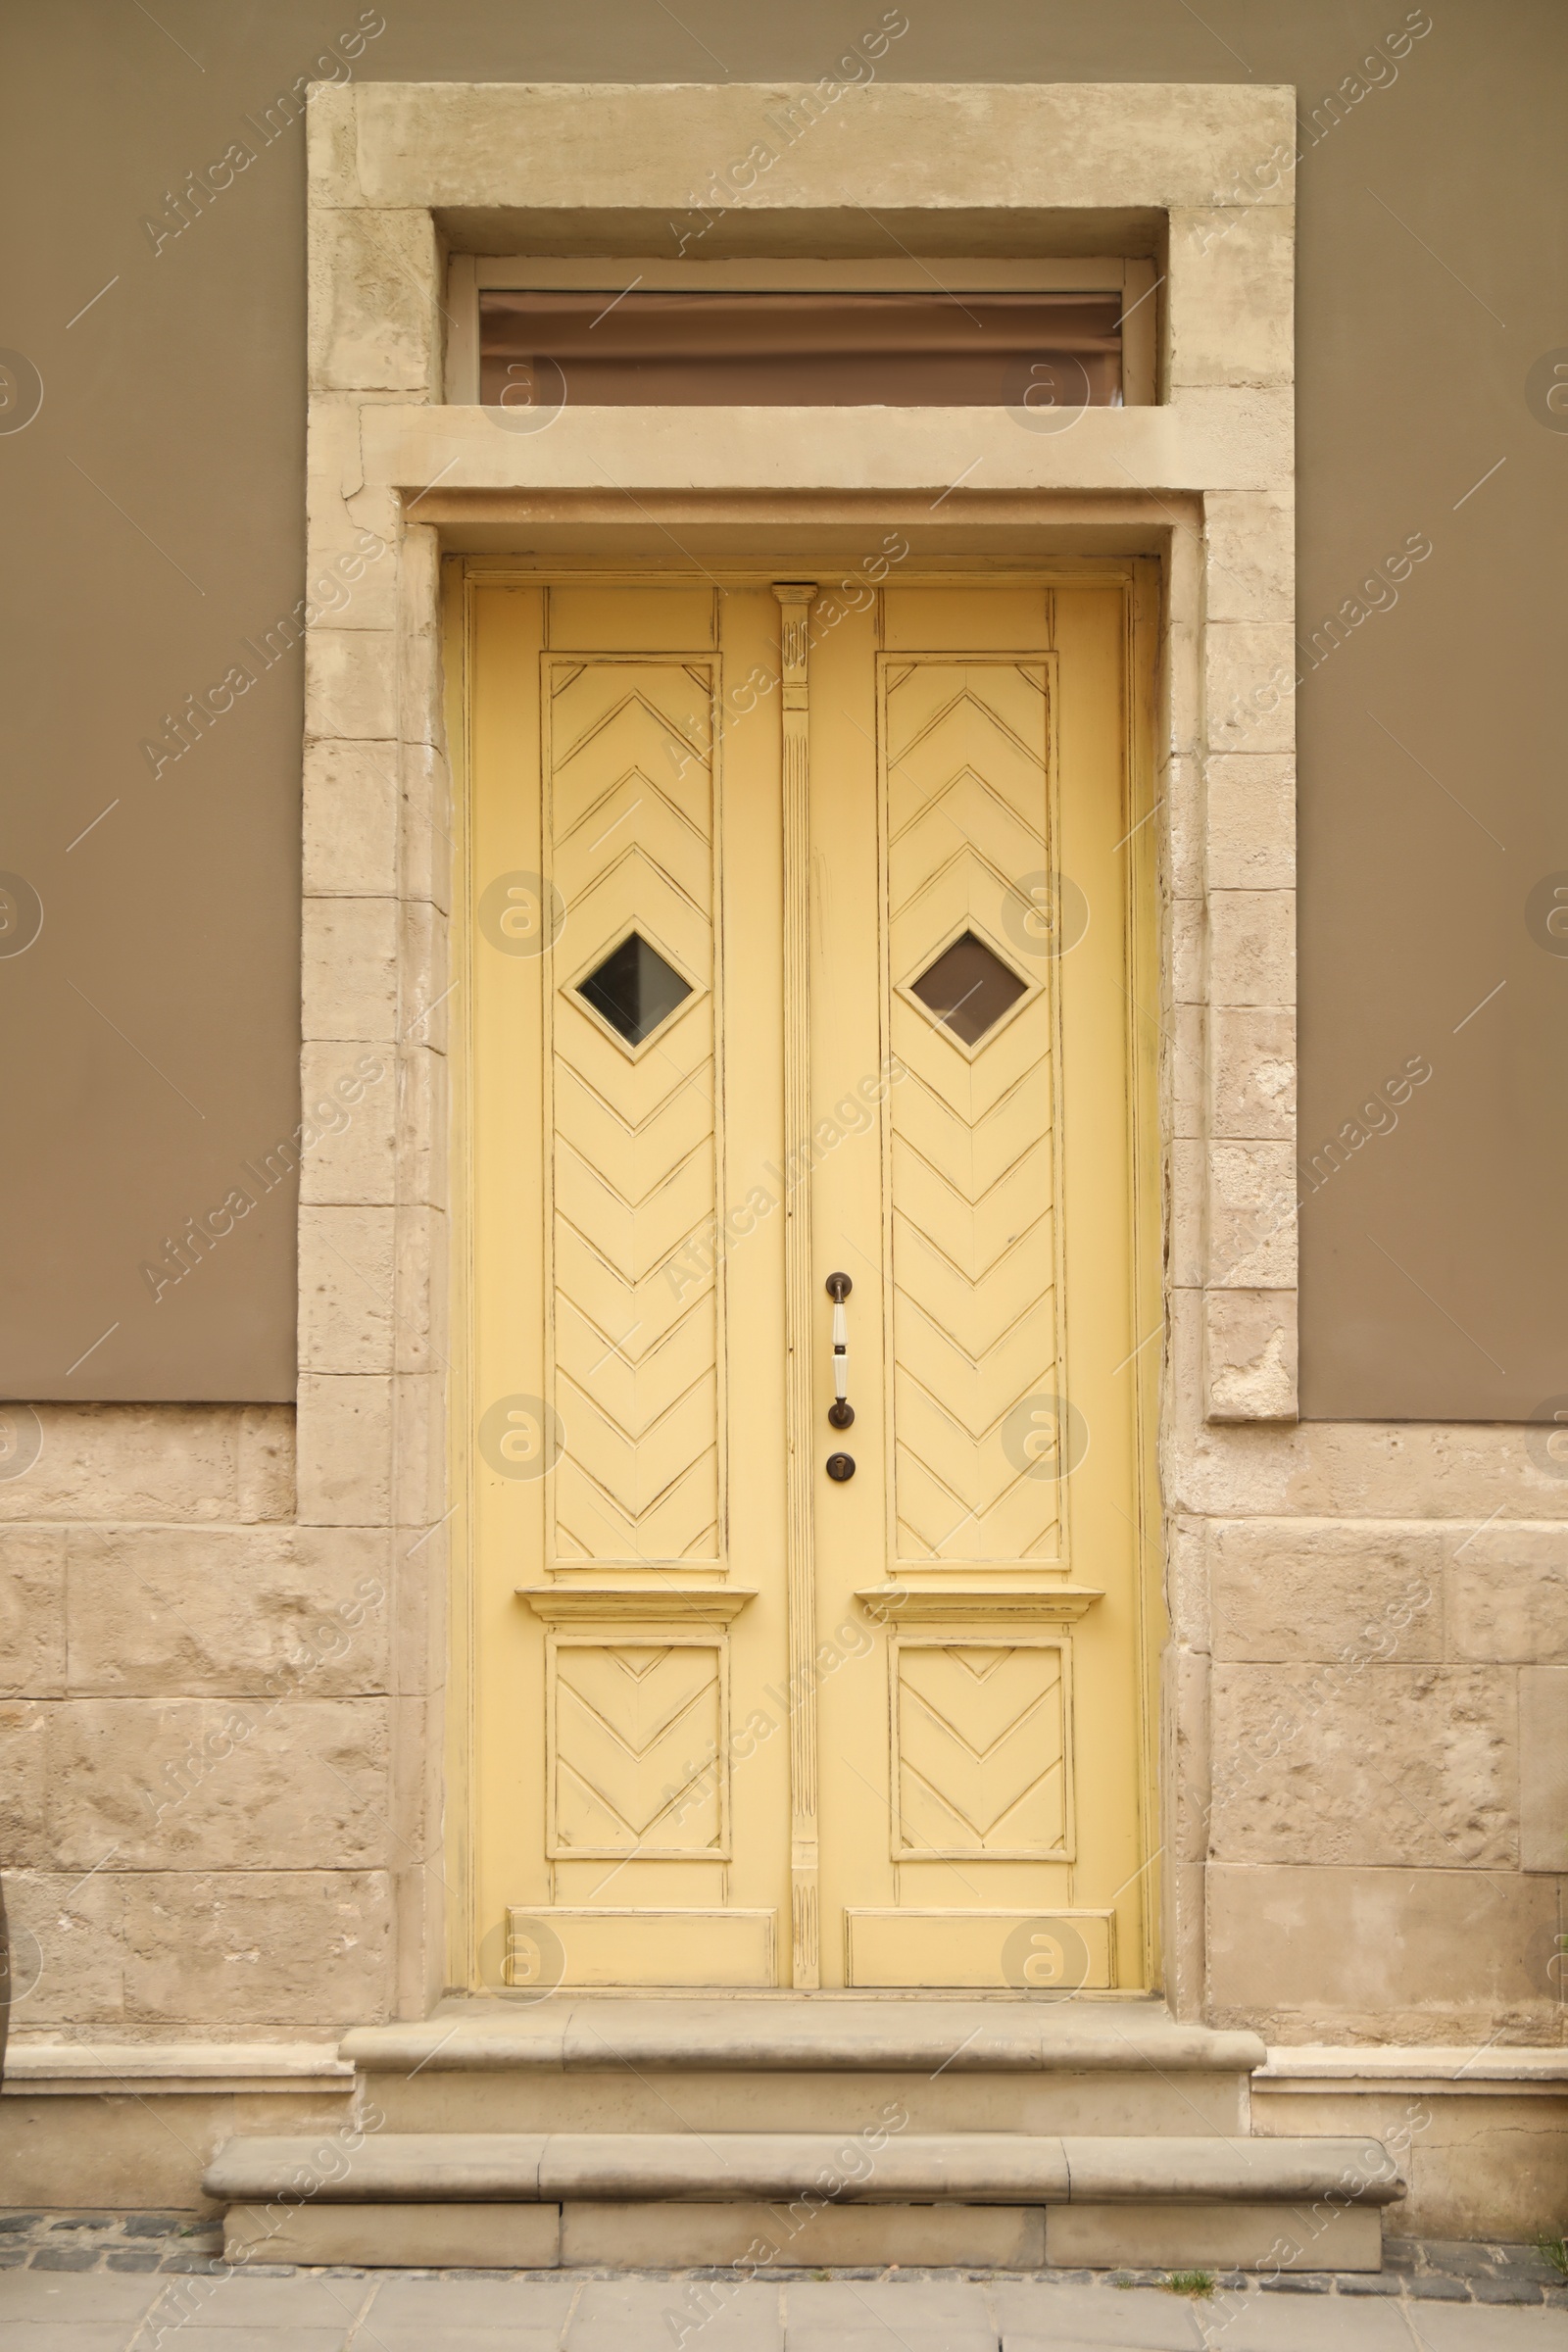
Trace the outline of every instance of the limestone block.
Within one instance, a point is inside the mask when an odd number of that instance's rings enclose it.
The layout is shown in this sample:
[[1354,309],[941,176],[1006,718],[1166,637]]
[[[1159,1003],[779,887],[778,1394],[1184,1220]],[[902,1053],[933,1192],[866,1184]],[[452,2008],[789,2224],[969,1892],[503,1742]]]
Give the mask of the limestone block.
[[302,1103],[318,1137],[302,1153],[301,1198],[303,1204],[391,1204],[396,1196],[397,1079],[393,1053],[368,1054],[354,1045],[315,1043],[302,1049]]
[[385,1874],[372,1870],[268,1869],[264,1866],[240,1872],[142,1874],[126,1880],[125,1973],[127,2016],[204,2031],[221,2026],[302,2024],[326,2027],[382,2013],[388,1951],[389,1895]]
[[391,1500],[392,1382],[388,1377],[305,1374],[301,1375],[299,1402],[299,1511],[302,1524],[324,1527],[370,1527],[384,1525]]
[[310,223],[310,377],[313,392],[383,392],[428,401],[436,397],[440,350],[439,259],[435,227],[427,209],[340,209],[319,211]]
[[421,1531],[445,1518],[453,1499],[448,1495],[444,1375],[440,1373],[399,1373],[396,1383],[397,1441],[395,1501],[397,1527]]
[[307,744],[304,766],[304,890],[309,897],[393,897],[398,889],[398,786],[395,749],[386,743],[318,742]]
[[1167,892],[1172,899],[1201,898],[1204,891],[1203,836],[1204,819],[1201,781],[1201,766],[1196,756],[1180,757],[1169,758],[1162,780],[1162,791],[1166,806]]
[[0,1696],[48,1697],[64,1691],[66,1666],[65,1612],[65,1533],[61,1528],[17,1526],[0,1539]]
[[1206,1106],[1206,1062],[1205,1040],[1208,1024],[1204,1006],[1184,1004],[1175,1007],[1166,1030],[1166,1058],[1173,1138],[1187,1140],[1201,1138],[1207,1131]]
[[[1179,760],[1194,789],[1200,774],[1199,752],[1201,717],[1201,671],[1199,629],[1200,577],[1198,560],[1199,536],[1196,529],[1185,528],[1174,531],[1171,543],[1170,615],[1163,637],[1163,689],[1169,716],[1168,757]],[[1178,595],[1178,578],[1184,578],[1188,594]]]
[[1294,493],[1284,488],[1264,491],[1214,491],[1204,499],[1204,609],[1207,621],[1293,621],[1295,605]]
[[446,1360],[447,1287],[450,1242],[446,1218],[439,1210],[407,1205],[396,1212],[395,1243],[396,1266],[395,1317],[393,1327],[394,1368],[401,1373],[427,1372]]
[[347,499],[328,483],[307,477],[307,588],[310,625],[347,631],[395,631],[398,612],[397,543],[398,515],[396,496],[386,488],[363,489]]
[[1276,1009],[1221,1006],[1213,1009],[1209,1020],[1212,1059],[1211,1126],[1215,1137],[1281,1141],[1294,1144],[1296,1130],[1297,1069],[1296,1016],[1293,1011]]
[[[40,2034],[64,2027],[75,2030],[120,2020],[123,2012],[123,1911],[126,1881],[109,1866],[87,1875],[74,1870],[67,1874],[6,1868],[5,1893],[12,1958],[12,2034]],[[0,2147],[9,2135],[0,2130]]]
[[1173,902],[1168,910],[1173,1004],[1204,1004],[1208,919],[1204,906],[1199,901],[1181,900]]
[[444,741],[443,710],[444,679],[441,639],[435,634],[426,632],[403,635],[399,649],[399,731],[404,741],[440,746]]
[[1371,1662],[1378,1659],[1436,1660],[1444,1653],[1444,1564],[1452,1543],[1446,1532],[1425,1523],[1373,1519],[1353,1521],[1255,1517],[1208,1522],[1207,1557],[1215,1656],[1228,1663]]
[[406,640],[417,636],[436,637],[441,627],[440,534],[436,528],[411,520],[403,531],[399,576],[399,627]]
[[1177,1289],[1199,1289],[1203,1283],[1205,1255],[1203,1227],[1205,1148],[1200,1141],[1173,1140],[1169,1150],[1170,1183],[1167,1246],[1167,1280]]
[[365,203],[358,176],[356,113],[357,94],[350,85],[324,83],[314,84],[306,112],[307,163],[312,205],[335,209],[355,208]]
[[1275,754],[1223,754],[1210,757],[1206,765],[1207,886],[1216,890],[1268,890],[1293,888],[1296,874],[1296,771],[1294,759]]
[[1430,1869],[1465,1863],[1502,1869],[1517,1864],[1520,1761],[1511,1674],[1506,1670],[1367,1660],[1354,1654],[1330,1666],[1215,1664],[1213,1689],[1213,1852],[1218,1860],[1288,1864],[1402,1866]]
[[1296,645],[1290,622],[1213,622],[1204,632],[1204,733],[1209,753],[1293,754],[1295,746]]
[[305,644],[305,721],[307,737],[389,741],[398,733],[398,683],[397,639],[388,628],[355,628],[321,623],[307,629]]
[[210,1404],[41,1403],[33,1407],[41,1427],[41,1450],[24,1476],[0,1482],[0,1521],[120,1518],[170,1521],[231,1518],[238,1515],[237,1475],[239,1439],[248,1407]]
[[1294,375],[1294,217],[1288,205],[1254,203],[1210,210],[1171,211],[1168,301],[1172,394],[1186,385],[1271,386],[1290,384]]
[[[439,1697],[432,1701],[419,1692],[399,1693],[392,1712],[391,1771],[387,1811],[393,1841],[392,1863],[399,1874],[415,1862],[427,1860],[439,1847],[442,1792],[440,1727],[442,1715]],[[432,1724],[437,1732],[433,1744],[430,1736]]]
[[1215,890],[1208,900],[1209,964],[1214,1007],[1295,1007],[1296,996],[1295,899],[1290,891]]
[[303,911],[303,1017],[305,1038],[390,1044],[397,1035],[397,906],[392,899],[306,899]]
[[[897,206],[952,203],[958,188],[977,206],[1211,206],[1240,181],[1268,208],[1290,205],[1289,179],[1264,189],[1252,168],[1277,145],[1294,154],[1294,94],[1286,87],[1208,84],[911,85],[882,78],[858,88],[783,82],[768,86],[766,101],[793,149],[737,203],[750,211],[813,204]],[[360,172],[368,203],[395,205],[645,206],[686,212],[693,157],[744,156],[759,133],[757,86],[676,84],[652,92],[610,84],[562,88],[523,84],[368,82],[358,92]]]
[[[278,2214],[264,2204],[233,2204],[225,2216],[224,2249],[229,2261],[257,2260],[311,2266],[349,2264],[370,2268],[447,2265],[481,2270],[543,2270],[558,2265],[561,2210],[558,2205],[400,2203],[305,2205]],[[425,2322],[439,2322],[450,2313],[454,2281],[436,2280],[437,2300],[400,2306]],[[497,2318],[496,2335],[516,2319],[521,2296],[509,2281],[503,2300],[484,2304]],[[563,2324],[575,2292],[575,2281],[549,2314],[552,2325]],[[537,2286],[531,2283],[526,2297],[529,2318],[539,2313]],[[427,2281],[405,2281],[416,2289]]]
[[1206,1292],[1203,1300],[1205,1416],[1212,1421],[1293,1420],[1297,1413],[1297,1299],[1295,1291],[1218,1290]]
[[1507,1491],[1521,1512],[1541,1521],[1568,1522],[1568,1483],[1534,1466],[1517,1426],[1400,1423],[1303,1423],[1294,1428],[1228,1431],[1200,1418],[1193,1405],[1200,1396],[1202,1301],[1182,1293],[1171,1303],[1171,1387],[1162,1428],[1162,1461],[1170,1507],[1227,1515],[1271,1514],[1425,1516],[1453,1523],[1453,1553],[1494,1511],[1500,1492]]
[[245,1524],[293,1518],[295,1510],[295,1409],[290,1403],[240,1407],[238,1428],[235,1518]]
[[378,1531],[118,1529],[77,1534],[69,1547],[69,1688],[74,1696],[272,1696],[283,1693],[334,1696],[381,1692],[387,1687],[391,1614],[389,1539]]
[[450,1028],[449,1009],[453,981],[448,969],[448,927],[445,917],[425,901],[405,902],[400,910],[401,962],[404,1013],[401,1042],[426,1046],[442,1055],[447,1052]]
[[1209,1869],[1208,1943],[1212,2023],[1248,2022],[1273,2041],[1377,2041],[1431,2044],[1481,2043],[1498,2035],[1521,2043],[1554,2044],[1560,2036],[1561,1995],[1545,1972],[1558,1928],[1556,1886],[1544,1877],[1478,1870],[1260,1867],[1216,1862]]
[[47,1734],[47,1832],[54,1864],[88,1871],[112,1850],[119,1868],[132,1871],[218,1869],[244,1856],[255,1869],[352,1868],[383,1861],[388,1766],[387,1705],[385,1699],[78,1699],[54,1706]]
[[427,741],[412,740],[401,745],[402,806],[402,896],[427,899],[444,911],[451,911],[453,871],[456,858],[449,769],[445,754]]
[[1220,1141],[1210,1146],[1207,1155],[1207,1231],[1206,1279],[1210,1285],[1243,1290],[1291,1289],[1297,1276],[1297,1179],[1293,1150],[1285,1143]]
[[393,1343],[395,1209],[387,1206],[336,1206],[303,1204],[299,1216],[300,1355],[301,1367],[314,1372],[373,1373],[392,1369]]
[[[1538,2233],[1557,2234],[1560,2229],[1563,2136],[1568,2130],[1568,2097],[1487,2095],[1468,2085],[1446,2096],[1441,2083],[1366,2092],[1327,2083],[1311,2091],[1277,2092],[1252,2084],[1252,2130],[1261,2137],[1280,2133],[1365,2134],[1399,2152],[1409,2190],[1392,2225],[1401,2235],[1450,2241],[1527,2243]],[[1431,2305],[1422,2318],[1429,2328]]]
[[307,415],[307,516],[314,521],[318,510],[324,514],[334,504],[340,508],[365,490],[361,423],[361,403],[356,399],[318,396],[309,401]]
[[1520,1833],[1520,1864],[1524,1870],[1568,1875],[1568,1666],[1528,1666],[1520,1671],[1518,1687],[1521,1828]]
[[1211,1645],[1208,1545],[1210,1539],[1206,1521],[1193,1515],[1177,1514],[1166,1520],[1164,1591],[1172,1640],[1182,1646],[1207,1653]]
[[396,1148],[401,1197],[410,1201],[445,1208],[449,1206],[447,1058],[420,1045],[412,1043],[399,1057]]
[[1447,1544],[1448,1647],[1455,1658],[1535,1663],[1568,1659],[1568,1530],[1547,1525],[1518,1526],[1499,1518],[1490,1525],[1457,1533]]
[[1329,2268],[1342,2272],[1376,2272],[1382,2265],[1381,2216],[1376,2209],[1343,2203],[1328,2207],[1320,2224],[1311,2224],[1307,2207],[1246,2203],[1235,2199],[1223,2203],[1178,2202],[1065,2205],[1047,2210],[1047,2261],[1052,2267],[1152,2270],[1200,2267],[1284,2272]]
[[447,1672],[447,1600],[450,1588],[453,1520],[443,1525],[432,1522],[421,1529],[400,1526],[394,1539],[396,1566],[392,1661],[394,1687],[400,1693],[426,1694],[442,1690]]
[[0,1702],[0,1852],[19,1868],[40,1868],[53,1860],[46,1825],[46,1733],[53,1707],[22,1699]]

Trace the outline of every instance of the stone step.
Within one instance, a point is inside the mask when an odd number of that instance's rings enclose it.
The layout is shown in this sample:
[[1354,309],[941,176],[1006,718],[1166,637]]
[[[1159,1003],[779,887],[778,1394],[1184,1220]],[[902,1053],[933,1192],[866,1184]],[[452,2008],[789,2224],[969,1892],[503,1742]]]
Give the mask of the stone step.
[[1379,2268],[1382,2206],[1403,2194],[1403,2181],[1380,2145],[1365,2140],[1041,2136],[1000,2132],[919,2134],[881,2118],[855,2135],[761,2132],[447,2133],[367,2132],[352,2143],[291,2138],[232,2138],[205,2174],[206,2192],[226,2203],[229,2257],[389,2264],[513,2263],[541,2268],[564,2262],[684,2267],[701,2263],[919,2261],[1004,2264],[1278,2263],[1280,2267]]
[[1085,2003],[808,1996],[641,1999],[558,1996],[544,2004],[449,2001],[424,2022],[354,2030],[340,2043],[385,2126],[394,2130],[567,2132],[666,2130],[673,2110],[690,2130],[704,2131],[850,2132],[898,2099],[913,2132],[990,2131],[1065,2135],[1247,2132],[1247,2083],[1266,2053],[1255,2035],[1175,2024],[1161,2004],[1143,2000]]

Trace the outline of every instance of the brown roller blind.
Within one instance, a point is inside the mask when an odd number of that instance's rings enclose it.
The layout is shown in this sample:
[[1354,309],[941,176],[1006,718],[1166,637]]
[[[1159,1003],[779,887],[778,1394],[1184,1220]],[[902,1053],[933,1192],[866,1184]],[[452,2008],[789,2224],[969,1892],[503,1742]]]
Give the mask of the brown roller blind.
[[618,297],[603,291],[484,291],[480,297],[481,401],[487,406],[651,405],[1105,406],[1121,404],[1121,296],[1031,293],[940,294],[664,292],[636,290]]

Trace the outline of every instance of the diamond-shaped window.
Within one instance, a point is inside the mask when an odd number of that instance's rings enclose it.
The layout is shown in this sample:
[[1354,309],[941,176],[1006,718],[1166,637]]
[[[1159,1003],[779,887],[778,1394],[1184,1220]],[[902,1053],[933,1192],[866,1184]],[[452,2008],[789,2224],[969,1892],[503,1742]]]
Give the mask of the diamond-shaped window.
[[629,1045],[639,1046],[657,1030],[692,993],[691,987],[647,941],[634,931],[618,944],[593,971],[577,983],[577,992]]
[[955,940],[911,986],[913,995],[966,1046],[975,1046],[1025,993],[1026,984],[978,936],[967,930]]

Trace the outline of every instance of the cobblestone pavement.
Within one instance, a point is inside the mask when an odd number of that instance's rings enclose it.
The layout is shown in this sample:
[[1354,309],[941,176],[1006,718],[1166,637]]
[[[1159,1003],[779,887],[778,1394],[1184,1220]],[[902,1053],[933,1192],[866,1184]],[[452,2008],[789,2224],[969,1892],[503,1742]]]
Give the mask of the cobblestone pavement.
[[1176,2291],[1167,2273],[785,2272],[747,2283],[726,2270],[675,2273],[393,2271],[223,2264],[217,2228],[181,2215],[0,2213],[0,2346],[6,2352],[1568,2352],[1568,2280],[1534,2247],[1390,2240],[1382,2274],[1176,2275],[1205,2292]]

